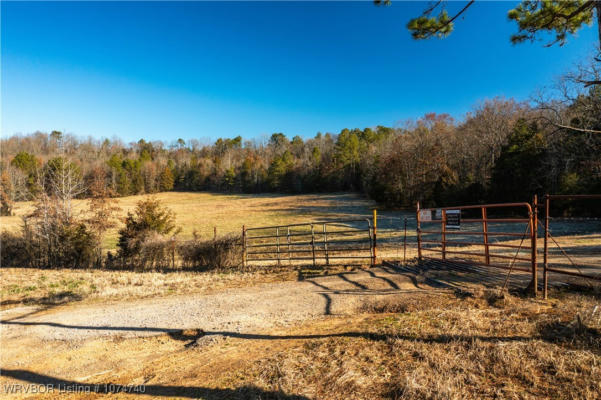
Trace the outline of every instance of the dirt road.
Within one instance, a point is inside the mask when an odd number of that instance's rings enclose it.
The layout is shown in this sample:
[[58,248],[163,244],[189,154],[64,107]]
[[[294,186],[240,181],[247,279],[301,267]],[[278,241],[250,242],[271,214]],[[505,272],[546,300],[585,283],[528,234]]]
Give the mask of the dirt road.
[[251,333],[273,327],[282,326],[320,316],[353,313],[361,301],[424,289],[424,285],[418,285],[408,276],[386,269],[376,268],[369,270],[281,283],[269,284],[229,290],[209,295],[190,295],[120,303],[63,306],[59,308],[42,310],[34,308],[23,307],[2,312],[2,339],[5,344],[12,339],[27,337],[31,339],[73,341],[105,337],[136,337],[157,335],[191,329],[204,331],[204,335],[233,335]]

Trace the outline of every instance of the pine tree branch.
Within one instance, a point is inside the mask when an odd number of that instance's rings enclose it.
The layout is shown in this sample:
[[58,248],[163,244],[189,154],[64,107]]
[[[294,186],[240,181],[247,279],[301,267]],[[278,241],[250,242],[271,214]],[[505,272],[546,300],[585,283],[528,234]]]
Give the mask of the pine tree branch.
[[[470,0],[466,6],[462,9],[454,16],[446,22],[439,27],[438,27],[436,31],[439,32],[449,25],[462,14],[476,1],[474,0]],[[435,33],[432,33],[428,36],[431,36]]]
[[557,13],[556,15],[567,20],[568,20],[574,17],[580,13],[588,9],[593,7],[595,3],[595,0],[590,0],[584,3],[578,8],[571,13],[566,15],[567,14]]
[[428,15],[444,1],[442,0],[438,0],[437,2],[432,5],[432,6],[425,10],[425,11],[421,14],[426,16]]

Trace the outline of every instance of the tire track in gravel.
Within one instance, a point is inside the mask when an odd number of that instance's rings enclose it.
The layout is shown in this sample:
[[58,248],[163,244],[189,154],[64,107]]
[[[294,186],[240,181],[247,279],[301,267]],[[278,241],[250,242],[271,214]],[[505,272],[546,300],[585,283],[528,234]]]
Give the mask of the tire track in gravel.
[[73,341],[101,337],[136,337],[156,335],[190,329],[200,329],[208,333],[251,333],[264,330],[271,327],[282,326],[330,314],[351,314],[364,301],[408,292],[428,290],[427,286],[416,287],[413,281],[406,275],[384,268],[373,268],[368,270],[314,278],[301,281],[263,284],[250,287],[231,289],[208,295],[188,295],[117,303],[67,306],[37,314],[31,312],[35,308],[25,307],[2,312],[2,336],[4,340],[24,336],[46,340],[60,340]]

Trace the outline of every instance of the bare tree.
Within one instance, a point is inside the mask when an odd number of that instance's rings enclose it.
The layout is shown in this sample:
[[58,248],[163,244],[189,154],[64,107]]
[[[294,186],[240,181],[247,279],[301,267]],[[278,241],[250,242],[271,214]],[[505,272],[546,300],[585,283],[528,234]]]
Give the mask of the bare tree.
[[102,261],[102,244],[104,236],[107,230],[116,226],[116,222],[115,213],[121,210],[116,204],[116,201],[112,198],[115,194],[113,190],[107,185],[107,175],[104,169],[100,167],[96,167],[92,172],[88,191],[90,197],[86,222],[94,239],[95,251],[95,261],[96,265],[101,265]]
[[65,220],[70,220],[73,216],[73,209],[72,200],[83,194],[86,190],[80,169],[72,162],[63,157],[59,157],[49,161],[46,173],[48,192],[59,201],[61,202],[61,211]]
[[29,194],[27,183],[27,176],[20,170],[9,165],[2,170],[0,177],[0,215],[12,215],[13,206],[15,202],[19,201],[28,200]]
[[[566,130],[572,132],[582,132],[592,134],[601,134],[601,128],[599,124],[599,117],[601,113],[601,63],[598,57],[592,57],[578,64],[575,69],[556,80],[554,84],[538,92],[532,99],[539,113],[536,117],[552,131]],[[581,85],[586,82],[597,82],[594,84]]]
[[470,170],[476,172],[476,179],[479,183],[486,184],[490,178],[492,169],[513,128],[515,121],[525,113],[525,106],[516,102],[512,99],[506,99],[497,97],[483,102],[476,106],[473,112],[469,113],[466,118],[466,122],[460,126],[457,138],[460,142],[456,148],[465,152],[457,158],[466,158],[470,164]]

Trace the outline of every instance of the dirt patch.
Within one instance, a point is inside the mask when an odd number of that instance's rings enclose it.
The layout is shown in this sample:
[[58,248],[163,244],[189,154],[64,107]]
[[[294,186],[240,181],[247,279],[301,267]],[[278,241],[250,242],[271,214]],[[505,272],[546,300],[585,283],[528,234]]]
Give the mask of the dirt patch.
[[24,307],[3,312],[3,338],[7,340],[24,335],[45,340],[83,340],[102,336],[119,337],[149,336],[189,329],[201,329],[205,332],[238,335],[258,329],[293,323],[324,315],[353,313],[358,304],[369,298],[378,299],[412,290],[417,291],[427,290],[426,285],[419,289],[408,277],[380,269],[371,269],[366,271],[360,271],[313,278],[301,281],[267,284],[251,287],[230,289],[214,294],[177,296],[147,300],[98,304],[66,306],[41,310]]
[[[105,398],[108,392],[110,397],[141,398],[140,393],[112,393],[105,388],[144,386],[145,396],[154,397],[225,399],[323,399],[443,398],[447,399],[524,398],[597,399],[601,394],[601,344],[591,340],[597,298],[564,293],[562,300],[544,301],[514,297],[508,303],[491,305],[485,292],[464,296],[435,292],[420,295],[410,292],[394,294],[399,303],[416,308],[411,311],[327,316],[323,315],[293,326],[278,326],[230,335],[191,329],[145,337],[99,337],[75,341],[40,341],[35,338],[13,338],[2,356],[3,373],[0,383],[52,382],[65,385],[77,383],[92,388],[92,393],[46,396],[50,398]],[[571,324],[579,313],[586,330]],[[552,321],[564,321],[564,325],[543,331]],[[386,300],[370,298],[366,301],[380,304]],[[578,335],[578,344],[574,345],[571,334]],[[40,349],[24,353],[23,349]]]

